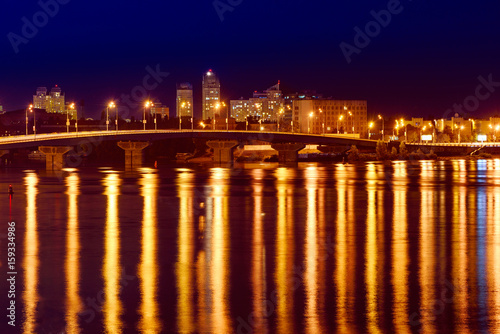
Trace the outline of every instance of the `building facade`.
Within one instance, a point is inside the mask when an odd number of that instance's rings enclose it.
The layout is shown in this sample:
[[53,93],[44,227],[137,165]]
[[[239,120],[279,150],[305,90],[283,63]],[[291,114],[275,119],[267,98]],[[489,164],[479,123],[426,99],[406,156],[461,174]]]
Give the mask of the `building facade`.
[[36,93],[33,97],[33,104],[34,108],[40,109],[44,109],[48,113],[66,113],[66,107],[64,94],[62,93],[61,88],[56,85],[51,90],[49,94],[46,87],[38,87]]
[[219,113],[217,106],[220,106],[220,83],[218,77],[211,69],[203,75],[202,84],[202,116],[203,120],[212,119]]
[[168,120],[169,118],[169,109],[167,106],[160,104],[162,103],[156,102],[150,109],[150,113],[152,116],[155,115],[158,117],[160,114],[162,120]]
[[323,133],[328,134],[356,134],[362,137],[368,137],[367,116],[367,101],[361,100],[344,100],[322,99],[303,99],[299,100],[293,100],[292,105],[292,128],[294,132],[319,134]]
[[284,101],[283,94],[279,87],[280,83],[277,84],[261,92],[255,91],[251,99],[245,100],[241,99],[237,100],[230,100],[231,114],[237,121],[244,121],[247,116],[250,116],[257,119],[261,119],[264,121],[276,121],[284,111]]
[[187,83],[182,83],[177,86],[176,103],[176,117],[193,117],[193,93],[192,84],[185,82]]
[[245,121],[246,117],[250,115],[250,100],[244,100],[242,96],[239,100],[230,100],[230,110],[231,116],[235,118],[236,121],[241,122]]

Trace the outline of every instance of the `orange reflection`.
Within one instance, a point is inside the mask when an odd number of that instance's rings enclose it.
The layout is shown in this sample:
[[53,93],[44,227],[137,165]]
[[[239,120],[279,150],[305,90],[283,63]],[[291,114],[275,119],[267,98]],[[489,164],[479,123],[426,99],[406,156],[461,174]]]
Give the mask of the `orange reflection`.
[[354,284],[354,281],[348,281],[347,268],[347,260],[348,256],[347,245],[346,203],[346,167],[343,165],[338,165],[335,173],[335,177],[337,182],[337,216],[336,239],[336,263],[334,277],[335,284],[337,291],[336,305],[337,311],[337,326],[340,333],[350,333],[349,321],[352,314],[351,312],[347,289],[348,289],[348,285]]
[[39,262],[39,244],[37,228],[37,218],[36,214],[37,206],[36,202],[38,191],[37,187],[38,183],[38,176],[34,173],[29,173],[25,175],[24,183],[26,190],[26,228],[24,246],[24,258],[23,263],[25,284],[23,294],[24,310],[25,318],[23,328],[24,333],[36,333],[37,313],[36,308],[40,298],[38,290]]
[[255,332],[262,333],[267,331],[267,312],[265,307],[266,297],[265,270],[265,249],[263,239],[262,203],[263,199],[262,192],[263,189],[262,180],[264,174],[262,169],[252,169],[253,178],[252,182],[254,205],[253,234],[252,235],[252,276],[251,278],[253,294],[253,329]]
[[104,258],[102,272],[104,283],[105,301],[103,306],[104,322],[105,330],[110,333],[116,333],[121,331],[123,326],[121,319],[122,311],[122,304],[119,297],[120,289],[120,275],[121,271],[120,262],[120,236],[118,216],[118,198],[121,181],[117,173],[108,173],[103,181],[105,188],[104,193],[107,197],[106,221],[105,232],[105,243]]
[[316,261],[318,257],[316,222],[317,218],[316,205],[316,178],[315,169],[308,168],[305,173],[307,196],[307,214],[305,244],[305,273],[304,278],[306,298],[305,314],[306,320],[306,332],[310,332],[319,333],[318,315],[317,312],[318,308],[317,303],[317,286],[318,282],[317,271],[317,265]]
[[210,296],[206,294],[208,289],[206,276],[207,272],[206,256],[205,251],[201,250],[198,254],[197,258],[196,267],[197,286],[198,306],[198,317],[197,315],[198,331],[201,333],[207,333],[211,330],[208,322],[209,313],[209,307],[208,303]]
[[408,222],[407,209],[406,163],[399,163],[394,166],[394,178],[402,182],[394,182],[394,201],[393,222],[392,245],[392,281],[394,297],[393,317],[395,330],[399,333],[409,333],[410,329],[408,325],[408,287],[409,283],[408,278],[408,267],[409,263],[408,252],[408,245],[407,220]]
[[[486,256],[487,260],[488,294],[488,300],[489,310],[494,310],[489,318],[492,323],[491,328],[499,328],[500,324],[500,295],[500,276],[498,273],[498,265],[500,262],[500,223],[499,219],[500,215],[500,188],[497,186],[491,189],[488,197],[487,224],[487,237],[488,251]],[[489,178],[494,179],[495,175],[499,171],[492,168],[488,170]]]
[[[293,322],[293,293],[290,289],[295,283],[300,285],[300,282],[293,282],[294,235],[293,216],[293,186],[288,182],[294,178],[294,170],[286,168],[278,168],[275,173],[277,180],[276,184],[278,201],[277,216],[276,247],[276,269],[275,276],[277,295],[276,309],[277,317],[276,331],[279,333],[290,333],[294,331]],[[300,278],[294,277],[295,280]]]
[[434,244],[435,233],[434,232],[434,212],[435,208],[433,183],[434,179],[434,172],[432,168],[432,163],[428,162],[421,162],[421,210],[419,226],[420,226],[420,247],[419,266],[420,270],[419,274],[419,278],[421,297],[420,320],[422,323],[422,332],[427,333],[434,333],[435,329],[433,321],[435,319],[433,310],[435,299],[434,279],[435,277],[435,256],[436,256]]
[[141,195],[144,199],[142,229],[142,235],[141,246],[142,250],[138,270],[141,294],[141,301],[139,309],[139,318],[138,328],[141,332],[152,333],[158,333],[161,329],[161,324],[159,318],[159,309],[157,301],[158,281],[157,237],[157,198],[158,176],[154,173],[143,173],[139,183],[141,186]]
[[66,321],[66,331],[69,333],[79,333],[81,330],[79,324],[79,318],[78,314],[82,308],[82,302],[79,294],[80,274],[79,257],[80,259],[80,246],[79,227],[78,214],[79,176],[75,172],[66,176],[66,193],[68,197],[68,207],[67,214],[68,218],[66,236],[66,259],[65,264],[66,286],[66,296],[65,307],[66,313],[65,317]]
[[177,244],[178,250],[178,260],[176,266],[177,290],[178,299],[177,302],[177,327],[179,332],[190,333],[195,331],[195,319],[193,311],[193,288],[194,282],[192,269],[192,265],[194,258],[194,235],[193,200],[193,186],[194,174],[189,171],[184,171],[179,173],[177,181],[178,195],[180,203],[179,208],[179,215],[178,238]]
[[366,281],[367,315],[367,327],[370,332],[377,332],[380,330],[378,324],[379,319],[378,310],[378,293],[377,274],[379,270],[377,270],[377,259],[378,255],[377,238],[377,198],[376,200],[377,177],[374,173],[375,167],[373,164],[367,164],[367,190],[368,194],[367,205],[366,240],[366,259],[365,268],[366,272],[365,277]]
[[212,198],[213,202],[212,215],[209,216],[207,211],[207,229],[210,228],[211,232],[209,245],[207,251],[210,261],[208,268],[210,282],[211,304],[211,324],[214,332],[226,333],[232,331],[229,309],[229,299],[228,295],[230,286],[229,275],[230,246],[229,241],[228,199],[228,187],[225,182],[229,177],[229,170],[222,168],[212,168],[209,182],[212,189]]
[[[453,191],[452,242],[452,284],[456,287],[466,287],[468,283],[467,272],[469,272],[467,255],[468,239],[467,213],[466,202],[467,188],[463,185],[459,185],[458,187],[454,187]],[[454,305],[455,317],[455,321],[459,326],[460,332],[467,333],[469,329],[467,324],[468,320],[469,298],[467,293],[467,289],[460,289],[460,291],[454,291],[454,297],[455,301]]]

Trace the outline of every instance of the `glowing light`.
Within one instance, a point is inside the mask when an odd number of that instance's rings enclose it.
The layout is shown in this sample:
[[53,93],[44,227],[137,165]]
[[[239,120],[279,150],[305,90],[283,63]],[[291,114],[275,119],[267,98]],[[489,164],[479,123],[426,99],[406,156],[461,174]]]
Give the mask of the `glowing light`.
[[142,332],[148,332],[155,333],[160,332],[161,328],[160,322],[158,316],[159,307],[157,302],[158,280],[157,238],[157,191],[158,179],[157,174],[151,173],[143,174],[143,178],[140,180],[141,190],[141,195],[144,199],[143,210],[142,232],[141,249],[142,249],[140,261],[138,268],[138,274],[140,283],[141,299],[139,310],[140,319],[138,325],[138,329]]
[[119,176],[115,173],[108,173],[103,181],[105,189],[104,193],[107,198],[106,214],[105,233],[104,258],[102,272],[104,283],[104,290],[106,298],[103,306],[104,324],[106,331],[112,333],[121,332],[122,326],[121,316],[123,311],[120,296],[120,276],[121,272],[120,259],[120,230],[118,216],[118,199],[120,186],[121,182]]
[[28,173],[25,178],[27,206],[26,207],[26,227],[25,236],[24,257],[23,264],[25,281],[23,294],[24,308],[24,316],[23,333],[34,333],[37,321],[37,305],[39,301],[38,283],[39,273],[39,244],[37,222],[36,211],[37,213],[37,204],[36,202],[38,190],[37,186],[38,182],[38,176],[34,173]]

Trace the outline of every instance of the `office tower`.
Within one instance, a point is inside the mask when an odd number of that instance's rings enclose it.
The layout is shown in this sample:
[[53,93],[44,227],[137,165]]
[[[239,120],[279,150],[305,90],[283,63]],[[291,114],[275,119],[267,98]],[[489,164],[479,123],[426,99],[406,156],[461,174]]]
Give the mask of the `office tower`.
[[182,116],[183,117],[192,117],[193,113],[193,92],[192,85],[188,82],[177,85],[176,106],[176,117]]
[[220,116],[220,84],[219,80],[214,72],[210,69],[203,75],[202,86],[202,117],[204,120],[209,119],[213,119],[216,114]]

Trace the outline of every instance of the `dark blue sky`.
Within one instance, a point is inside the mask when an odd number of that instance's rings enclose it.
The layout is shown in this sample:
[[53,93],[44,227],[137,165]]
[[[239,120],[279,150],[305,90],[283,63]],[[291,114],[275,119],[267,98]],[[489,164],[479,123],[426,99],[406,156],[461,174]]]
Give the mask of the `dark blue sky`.
[[[186,81],[193,83],[195,99],[195,115],[200,113],[202,73],[211,68],[220,76],[223,99],[248,98],[252,91],[265,89],[280,80],[284,88],[293,91],[309,89],[340,99],[367,99],[369,112],[399,115],[434,115],[439,118],[456,103],[461,104],[475,92],[479,76],[486,78],[491,74],[494,82],[500,82],[500,1],[446,1],[401,0],[397,14],[391,14],[391,22],[374,34],[369,43],[347,62],[339,45],[343,42],[354,45],[355,27],[365,30],[365,25],[374,19],[370,11],[386,10],[394,1],[219,0],[219,3],[230,4],[232,11],[225,11],[221,22],[212,1],[128,1],[60,0],[58,12],[45,23],[39,2],[6,0],[0,13],[0,102],[8,111],[28,105],[37,86],[51,87],[57,83],[66,94],[68,100],[85,101],[86,116],[96,116],[110,98],[119,101],[122,94],[130,94],[136,86],[142,86],[147,66],[171,73],[155,88],[149,91],[151,97],[175,110],[175,84]],[[500,87],[499,88],[469,114],[473,117],[500,114]],[[23,16],[33,23],[34,15],[39,21],[38,32],[17,45],[17,54],[9,39],[15,34],[23,38]]]

